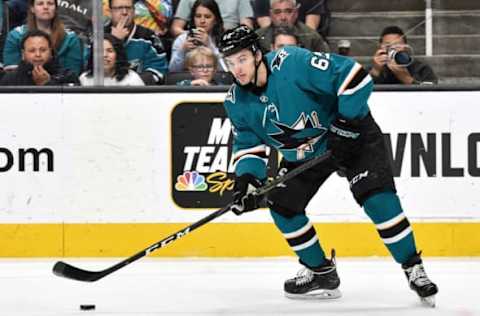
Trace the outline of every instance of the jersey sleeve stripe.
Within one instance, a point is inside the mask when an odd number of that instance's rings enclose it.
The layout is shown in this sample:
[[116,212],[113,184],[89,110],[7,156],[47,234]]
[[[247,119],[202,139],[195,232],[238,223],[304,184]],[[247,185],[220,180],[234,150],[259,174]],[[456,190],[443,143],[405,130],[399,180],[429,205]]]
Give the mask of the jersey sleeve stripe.
[[349,89],[347,89],[341,94],[344,95],[350,95],[361,89],[365,86],[372,81],[372,80],[371,76],[367,73],[366,75],[360,83],[353,87]]
[[247,156],[251,158],[257,158],[264,159],[268,158],[268,149],[266,145],[258,145],[258,146],[250,148],[237,151],[233,156],[233,159],[234,163],[235,163],[244,158],[248,158],[244,156]]
[[341,95],[347,88],[352,81],[360,70],[364,68],[360,65],[361,64],[355,63],[343,82],[337,92],[337,95]]

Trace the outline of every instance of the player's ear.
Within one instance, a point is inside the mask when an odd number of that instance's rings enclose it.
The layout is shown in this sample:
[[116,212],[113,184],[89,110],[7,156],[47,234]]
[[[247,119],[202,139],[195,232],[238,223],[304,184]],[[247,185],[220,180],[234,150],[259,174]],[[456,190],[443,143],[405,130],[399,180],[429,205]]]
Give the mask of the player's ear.
[[257,49],[255,53],[255,59],[257,63],[261,61],[262,59],[262,53],[260,49]]

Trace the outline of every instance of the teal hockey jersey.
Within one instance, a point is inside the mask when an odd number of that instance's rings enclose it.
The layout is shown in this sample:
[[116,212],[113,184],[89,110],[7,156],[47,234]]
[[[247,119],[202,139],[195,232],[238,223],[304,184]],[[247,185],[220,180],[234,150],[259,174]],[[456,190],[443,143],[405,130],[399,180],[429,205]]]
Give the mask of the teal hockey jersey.
[[266,162],[268,146],[276,148],[286,160],[293,162],[307,160],[326,151],[326,134],[332,122],[339,116],[348,119],[363,118],[369,111],[367,102],[373,87],[371,78],[361,65],[350,58],[334,54],[314,52],[301,48],[290,46],[268,54],[264,58],[269,70],[267,85],[261,93],[254,93],[235,84],[230,88],[224,103],[227,114],[232,123],[233,133],[233,154],[236,175],[250,173],[261,179],[266,178]]

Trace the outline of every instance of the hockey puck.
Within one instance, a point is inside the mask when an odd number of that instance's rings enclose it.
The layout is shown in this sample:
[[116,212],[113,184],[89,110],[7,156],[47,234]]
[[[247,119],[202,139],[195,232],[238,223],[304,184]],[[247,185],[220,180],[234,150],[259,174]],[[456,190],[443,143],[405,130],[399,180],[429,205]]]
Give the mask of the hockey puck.
[[95,305],[91,304],[83,304],[81,305],[80,306],[80,310],[85,310],[83,311],[90,310],[95,310]]

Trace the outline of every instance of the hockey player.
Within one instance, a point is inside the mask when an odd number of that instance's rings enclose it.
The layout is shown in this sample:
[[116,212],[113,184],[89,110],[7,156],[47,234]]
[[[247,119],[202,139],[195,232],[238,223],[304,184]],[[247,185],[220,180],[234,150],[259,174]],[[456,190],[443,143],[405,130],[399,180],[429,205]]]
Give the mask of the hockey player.
[[306,215],[305,210],[307,204],[329,176],[340,168],[346,174],[354,198],[374,223],[381,238],[395,260],[402,266],[411,289],[415,291],[422,300],[434,307],[434,296],[438,291],[437,287],[426,275],[419,252],[417,251],[411,226],[402,209],[398,198],[381,131],[371,115],[367,102],[372,90],[372,80],[368,73],[354,60],[339,55],[313,52],[297,47],[289,46],[264,56],[258,47],[258,36],[245,25],[224,32],[219,47],[235,80],[227,95],[224,106],[233,126],[235,170],[236,175],[232,211],[238,215],[258,208],[261,197],[251,194],[252,188],[261,186],[266,177],[266,163],[267,145],[272,146],[281,152],[283,158],[280,165],[281,173],[292,169],[315,156],[324,154],[328,148],[332,154],[332,159],[326,163],[319,164],[280,186],[268,194],[267,201],[274,222],[304,267],[297,276],[286,281],[284,285],[285,296],[292,298],[337,298],[341,296],[339,289],[340,281],[336,271],[335,252],[328,260],[320,244],[314,227]]

